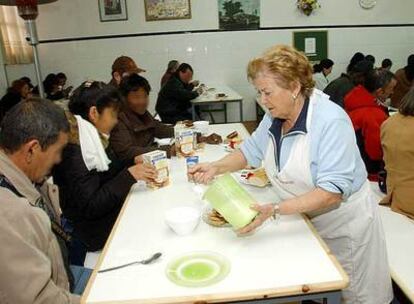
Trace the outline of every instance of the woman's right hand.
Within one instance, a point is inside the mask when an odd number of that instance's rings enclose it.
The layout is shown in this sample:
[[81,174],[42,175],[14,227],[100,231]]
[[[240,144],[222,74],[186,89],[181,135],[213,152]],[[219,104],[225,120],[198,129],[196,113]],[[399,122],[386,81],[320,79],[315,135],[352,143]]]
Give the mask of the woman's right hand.
[[148,182],[155,180],[157,177],[157,172],[155,167],[151,165],[142,163],[139,163],[135,165],[128,168],[128,170],[130,173],[137,181],[140,180]]
[[212,181],[215,176],[219,173],[219,168],[213,164],[211,163],[202,163],[194,166],[188,169],[188,174],[192,180],[196,183],[207,184]]

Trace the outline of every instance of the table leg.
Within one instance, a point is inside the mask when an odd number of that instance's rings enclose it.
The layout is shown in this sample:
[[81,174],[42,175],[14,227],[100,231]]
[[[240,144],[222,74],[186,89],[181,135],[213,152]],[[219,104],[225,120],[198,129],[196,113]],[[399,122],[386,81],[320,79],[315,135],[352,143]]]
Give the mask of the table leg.
[[227,118],[227,102],[225,102],[224,105],[224,114],[225,118],[224,116],[225,122],[226,125],[228,121]]
[[195,121],[196,119],[196,115],[195,106],[193,103],[191,107],[192,115],[192,120]]
[[240,100],[239,103],[240,118],[240,120],[241,124],[243,121],[243,107],[242,100]]

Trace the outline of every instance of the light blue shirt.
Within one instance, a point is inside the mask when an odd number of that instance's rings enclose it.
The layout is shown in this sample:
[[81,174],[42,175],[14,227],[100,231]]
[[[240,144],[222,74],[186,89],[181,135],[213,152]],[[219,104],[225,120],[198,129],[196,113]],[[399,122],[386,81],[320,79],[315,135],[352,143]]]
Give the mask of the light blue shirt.
[[[310,150],[310,169],[314,185],[327,191],[335,193],[342,193],[344,201],[352,194],[358,191],[367,179],[367,173],[358,148],[352,123],[344,110],[330,100],[321,92],[316,90],[310,99],[318,99],[314,104],[309,132],[311,137]],[[250,166],[260,167],[264,158],[270,141],[274,136],[270,130],[272,126],[273,130],[279,119],[273,119],[270,115],[266,114],[255,132],[240,147]],[[281,136],[277,143],[279,152],[277,163],[280,170],[285,166],[294,142],[298,136],[305,136],[308,131],[306,127],[306,119],[302,119],[298,126],[294,127],[297,131]],[[302,111],[307,111],[304,106]]]

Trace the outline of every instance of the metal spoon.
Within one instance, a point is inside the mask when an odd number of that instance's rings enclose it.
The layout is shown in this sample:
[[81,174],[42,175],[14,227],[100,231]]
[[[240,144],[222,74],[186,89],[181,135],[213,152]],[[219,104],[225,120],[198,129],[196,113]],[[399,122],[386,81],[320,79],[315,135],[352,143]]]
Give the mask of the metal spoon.
[[101,273],[110,271],[122,268],[136,264],[141,264],[145,265],[149,264],[153,262],[161,257],[162,253],[158,252],[159,253],[155,253],[154,255],[147,259],[139,261],[136,261],[125,264],[118,266],[113,267],[104,269],[103,270],[99,270],[98,273]]

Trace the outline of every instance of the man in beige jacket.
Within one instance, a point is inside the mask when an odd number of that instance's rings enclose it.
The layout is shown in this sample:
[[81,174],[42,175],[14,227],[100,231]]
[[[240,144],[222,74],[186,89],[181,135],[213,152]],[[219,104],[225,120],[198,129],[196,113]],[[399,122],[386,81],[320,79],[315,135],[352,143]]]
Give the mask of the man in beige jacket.
[[60,225],[59,216],[58,193],[56,188],[45,183],[45,179],[54,165],[61,161],[61,153],[67,142],[69,127],[62,110],[48,101],[42,101],[33,99],[15,106],[4,118],[0,132],[0,269],[0,303],[76,303],[80,301],[79,297],[70,293],[69,288],[68,272],[56,234],[56,226]]

